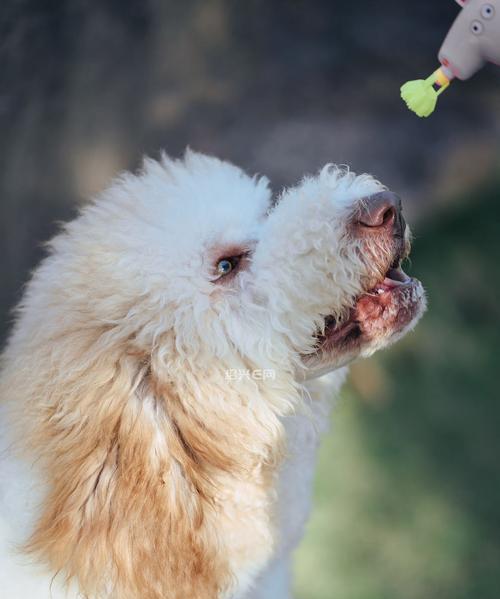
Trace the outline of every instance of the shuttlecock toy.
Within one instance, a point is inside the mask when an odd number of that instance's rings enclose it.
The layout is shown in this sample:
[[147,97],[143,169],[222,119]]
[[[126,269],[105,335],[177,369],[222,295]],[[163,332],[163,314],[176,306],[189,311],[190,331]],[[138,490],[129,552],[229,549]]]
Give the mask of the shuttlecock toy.
[[500,0],[491,0],[487,3],[482,0],[456,0],[462,9],[449,31],[438,55],[441,66],[427,79],[407,82],[401,88],[401,96],[411,110],[421,117],[427,117],[434,112],[439,97],[449,86],[451,81],[455,78],[466,80],[470,78],[488,62],[500,64]]

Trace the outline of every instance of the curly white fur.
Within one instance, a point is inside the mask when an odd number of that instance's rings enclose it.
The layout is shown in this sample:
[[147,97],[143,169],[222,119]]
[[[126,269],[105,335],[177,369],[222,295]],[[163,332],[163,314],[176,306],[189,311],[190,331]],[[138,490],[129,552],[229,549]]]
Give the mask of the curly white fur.
[[[348,222],[361,199],[384,189],[375,179],[330,166],[286,192],[273,204],[266,178],[249,177],[233,165],[189,151],[183,160],[146,160],[139,175],[124,174],[49,243],[49,255],[35,271],[17,311],[16,324],[2,359],[2,457],[0,463],[0,584],[7,596],[25,599],[86,595],[118,599],[216,599],[287,599],[289,595],[289,555],[299,540],[309,510],[311,481],[318,435],[328,422],[330,402],[345,377],[343,365],[355,356],[341,351],[328,357],[327,376],[304,383],[321,372],[304,366],[304,356],[314,355],[317,329],[322,330],[327,314],[341,320],[378,272],[361,242],[348,233]],[[249,258],[235,277],[216,281],[216,260],[240,250]],[[366,354],[392,339],[375,339],[356,353]],[[28,555],[15,550],[26,542]],[[389,255],[383,244],[376,251]]]

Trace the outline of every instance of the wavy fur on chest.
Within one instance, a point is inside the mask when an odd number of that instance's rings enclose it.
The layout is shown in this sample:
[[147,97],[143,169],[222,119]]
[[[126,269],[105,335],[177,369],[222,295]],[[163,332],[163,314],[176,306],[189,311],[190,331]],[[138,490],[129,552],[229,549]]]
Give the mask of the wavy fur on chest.
[[[29,397],[21,417],[24,432],[29,419],[30,436],[23,439],[31,454],[39,457],[48,489],[43,508],[27,547],[68,580],[75,578],[85,596],[125,599],[205,599],[218,597],[231,586],[235,560],[256,560],[252,555],[238,555],[238,542],[231,544],[224,532],[229,527],[236,538],[247,535],[251,525],[263,529],[262,536],[268,535],[271,527],[269,509],[273,470],[268,466],[278,457],[280,426],[276,421],[274,431],[262,439],[263,431],[243,406],[217,414],[216,422],[208,400],[205,406],[184,401],[168,383],[160,382],[151,363],[146,363],[124,344],[103,343],[103,332],[92,329],[52,336],[60,361],[55,367],[48,343],[32,348],[31,361],[19,356],[18,369],[10,368],[9,393]],[[237,494],[240,485],[259,508],[246,505],[242,514],[228,489]],[[242,455],[241,445],[253,448]]]

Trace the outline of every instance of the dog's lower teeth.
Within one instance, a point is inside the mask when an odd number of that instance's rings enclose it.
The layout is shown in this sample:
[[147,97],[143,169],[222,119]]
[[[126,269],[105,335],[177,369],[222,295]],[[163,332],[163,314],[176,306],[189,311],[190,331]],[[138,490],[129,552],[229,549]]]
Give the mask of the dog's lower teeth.
[[384,290],[382,288],[378,288],[377,290],[377,294],[379,294],[379,295],[384,293]]

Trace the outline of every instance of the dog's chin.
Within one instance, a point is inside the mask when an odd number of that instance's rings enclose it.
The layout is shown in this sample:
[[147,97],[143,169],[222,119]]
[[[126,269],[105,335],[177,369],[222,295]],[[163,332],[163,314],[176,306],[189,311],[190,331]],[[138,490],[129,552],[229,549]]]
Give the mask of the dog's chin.
[[331,316],[325,317],[324,328],[316,336],[317,341],[315,352],[301,357],[305,368],[304,375],[306,379],[315,378],[333,370],[343,367],[358,357],[365,357],[397,341],[413,328],[425,310],[426,303],[424,290],[419,280],[409,277],[398,265],[389,269],[382,280],[366,291],[359,295],[346,318],[339,322]]

